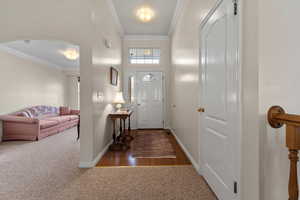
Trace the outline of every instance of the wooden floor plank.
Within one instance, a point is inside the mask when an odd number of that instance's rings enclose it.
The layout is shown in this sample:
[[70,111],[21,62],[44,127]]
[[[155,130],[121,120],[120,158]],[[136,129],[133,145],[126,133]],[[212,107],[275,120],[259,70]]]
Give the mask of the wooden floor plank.
[[[113,152],[108,150],[102,158],[97,165],[98,167],[119,166],[159,166],[166,165],[170,166],[181,165],[191,165],[191,163],[172,134],[168,135],[168,131],[164,130],[148,130],[146,131],[157,132],[164,132],[170,140],[171,143],[176,153],[176,158],[133,158],[132,155],[132,150],[130,149],[125,152]],[[130,132],[134,137],[136,133],[137,134],[139,130],[134,130]],[[142,131],[145,132],[145,130]]]

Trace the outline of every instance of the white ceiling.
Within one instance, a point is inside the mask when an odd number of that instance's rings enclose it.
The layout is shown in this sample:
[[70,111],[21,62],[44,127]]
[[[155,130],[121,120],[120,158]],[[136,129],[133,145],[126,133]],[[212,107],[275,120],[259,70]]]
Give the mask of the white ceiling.
[[[112,0],[112,4],[113,10],[117,13],[112,13],[118,16],[117,17],[122,27],[125,36],[167,36],[170,30],[173,18],[176,20],[175,10],[180,0]],[[67,70],[79,69],[80,64],[78,59],[74,61],[67,59],[60,51],[70,48],[77,49],[79,52],[79,47],[65,42],[59,41],[35,40],[31,40],[28,42],[21,40],[7,43],[0,44],[0,49],[3,49],[20,56],[29,58],[56,67]],[[136,18],[136,10],[143,5],[147,5],[153,9],[155,13],[155,16],[153,20],[147,23],[143,23]]]
[[[117,14],[125,35],[168,35],[172,21],[176,8],[177,4],[179,0],[112,0]],[[151,21],[147,23],[144,23],[138,20],[136,16],[136,9],[144,5],[150,6],[154,10],[155,14],[155,18]]]
[[32,59],[38,61],[54,66],[59,68],[68,70],[69,69],[73,70],[74,69],[78,69],[80,65],[79,63],[79,59],[73,61],[68,59],[59,52],[69,48],[76,49],[79,53],[79,47],[62,41],[58,41],[36,40],[30,40],[30,42],[26,42],[22,40],[11,42],[1,44],[0,46],[3,49],[20,56],[21,55]]

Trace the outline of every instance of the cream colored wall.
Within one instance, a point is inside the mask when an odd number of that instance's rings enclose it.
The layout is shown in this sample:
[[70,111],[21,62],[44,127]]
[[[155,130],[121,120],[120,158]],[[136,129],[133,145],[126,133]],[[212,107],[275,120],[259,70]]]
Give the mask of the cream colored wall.
[[199,115],[197,111],[199,107],[199,96],[200,90],[198,77],[199,75],[199,26],[202,20],[209,10],[214,4],[216,0],[206,0],[202,1],[194,0],[188,0],[186,6],[173,34],[171,46],[172,57],[171,88],[171,125],[176,134],[183,144],[187,149],[197,164],[199,164]]
[[299,22],[300,15],[299,11],[300,5],[300,1],[260,0],[259,8],[260,66],[259,76],[260,112],[260,127],[262,154],[262,165],[264,173],[264,192],[262,200],[277,200],[288,199],[288,186],[289,168],[288,153],[285,142],[285,128],[275,129],[270,127],[266,121],[266,114],[269,108],[273,105],[280,105],[289,113],[300,114],[300,98],[299,89],[300,81],[299,77],[300,71],[299,63],[300,53],[300,41],[299,37],[300,33]]
[[[60,40],[69,42],[80,46],[80,69],[82,78],[81,83],[83,88],[88,87],[89,89],[90,79],[89,73],[85,70],[91,67],[91,55],[92,38],[96,38],[93,29],[93,24],[91,16],[94,1],[90,0],[68,0],[62,1],[58,0],[38,2],[35,0],[20,1],[16,0],[2,0],[0,10],[0,25],[1,29],[0,42],[5,42],[17,40],[28,39],[53,40]],[[92,143],[93,139],[92,120],[92,106],[91,101],[92,95],[92,91],[86,88],[81,94],[81,130],[82,136],[80,141],[81,145],[80,154],[80,158],[81,162],[90,162],[93,158],[93,147]]]
[[78,76],[80,75],[67,75],[67,105],[72,109],[80,109],[79,102],[80,104],[80,101],[78,91]]
[[66,77],[62,72],[62,71],[52,67],[37,63],[27,59],[21,58],[6,52],[0,50],[0,96],[1,101],[0,108],[0,114],[7,114],[30,106],[39,105],[44,105],[61,106],[67,104]]
[[[120,90],[121,86],[122,69],[121,65],[122,59],[122,41],[120,36],[116,30],[116,25],[111,14],[106,1],[104,0],[99,0],[96,5],[97,9],[96,22],[96,32],[100,35],[99,42],[94,44],[93,51],[93,59],[92,76],[93,84],[92,82],[93,92],[93,109],[94,131],[94,157],[96,157],[112,139],[112,122],[108,118],[108,114],[114,111],[114,106],[112,103],[115,97],[116,93]],[[112,66],[119,70],[119,77],[118,86],[114,86],[110,84],[110,67]],[[97,92],[104,93],[104,98],[103,102],[98,103],[95,97]],[[109,48],[105,47],[104,42],[105,39],[110,40],[113,47]]]
[[241,1],[242,5],[240,9],[242,13],[242,23],[240,27],[242,36],[240,44],[241,46],[241,54],[242,86],[242,131],[241,174],[241,194],[241,200],[249,200],[260,199],[260,193],[263,189],[260,183],[260,177],[261,177],[259,165],[259,152],[260,150],[259,145],[260,141],[258,108],[259,104],[258,89],[258,76],[259,64],[258,57],[259,53],[258,42],[258,0],[252,0],[250,1],[245,0]]
[[[111,32],[113,44],[118,46],[118,32],[108,7],[107,3],[110,0],[69,0],[56,0],[39,2],[35,0],[20,1],[16,0],[2,0],[0,10],[0,25],[1,29],[0,42],[12,41],[21,39],[62,40],[80,46],[80,65],[81,86],[80,100],[81,116],[80,165],[83,167],[93,166],[95,160],[95,156],[109,138],[108,133],[103,137],[98,137],[99,131],[98,127],[100,122],[99,115],[95,115],[95,109],[93,97],[98,86],[94,88],[94,77],[95,55],[105,59],[100,60],[101,67],[103,63],[107,66],[116,64],[114,58],[119,56],[114,51],[106,50],[102,50],[97,53],[92,52],[96,49],[95,44],[99,48],[103,48],[103,39],[108,37]],[[115,94],[107,85],[98,87],[108,88],[108,94],[112,96]]]
[[[198,77],[199,75],[199,24],[203,18],[216,2],[215,0],[205,0],[201,1],[195,0],[187,0],[187,4],[173,35],[171,47],[172,55],[171,97],[173,106],[171,113],[171,117],[172,127],[197,164],[201,164],[199,158],[199,115],[196,111],[201,104],[201,100],[199,96],[201,90]],[[242,126],[241,179],[241,200],[253,200],[259,199],[260,190],[259,175],[259,136],[258,103],[258,23],[257,19],[258,11],[258,0],[252,0],[250,1],[240,1],[243,12],[242,17],[242,25],[240,26],[241,34],[241,45],[242,87]]]
[[[125,39],[123,42],[123,64],[124,80],[123,78],[124,84],[123,83],[124,98],[128,99],[128,80],[130,76],[135,76],[136,72],[141,71],[160,71],[164,73],[165,77],[165,97],[166,95],[165,104],[166,102],[165,109],[165,126],[166,128],[170,127],[170,89],[169,91],[170,85],[170,41],[167,39],[157,40],[153,39],[145,40],[131,40],[133,39],[127,40]],[[147,64],[143,65],[133,64],[129,64],[128,55],[128,49],[131,48],[148,48],[146,47],[153,48],[161,48],[161,59],[160,64],[155,65]],[[132,128],[137,128],[136,109],[136,104],[133,104],[131,108],[135,111],[134,112],[131,119],[132,123]]]
[[[43,105],[60,106],[67,105],[67,78],[61,70],[27,59],[18,57],[1,49],[0,51],[0,97],[1,101],[0,108],[0,115],[14,112],[27,107],[38,105]],[[0,127],[0,142],[2,135],[2,121]]]

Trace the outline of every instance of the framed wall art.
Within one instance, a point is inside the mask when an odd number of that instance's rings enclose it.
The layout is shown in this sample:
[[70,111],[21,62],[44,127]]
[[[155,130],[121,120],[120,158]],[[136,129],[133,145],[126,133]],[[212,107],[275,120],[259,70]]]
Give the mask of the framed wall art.
[[118,77],[119,79],[118,74],[118,70],[113,67],[111,67],[110,70],[110,83],[115,86],[119,85],[118,84]]

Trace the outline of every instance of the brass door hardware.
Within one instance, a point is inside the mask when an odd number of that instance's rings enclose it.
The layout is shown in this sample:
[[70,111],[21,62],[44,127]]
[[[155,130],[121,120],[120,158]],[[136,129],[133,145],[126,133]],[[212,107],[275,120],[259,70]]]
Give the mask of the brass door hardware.
[[205,112],[205,109],[203,108],[199,108],[197,111],[201,113]]

